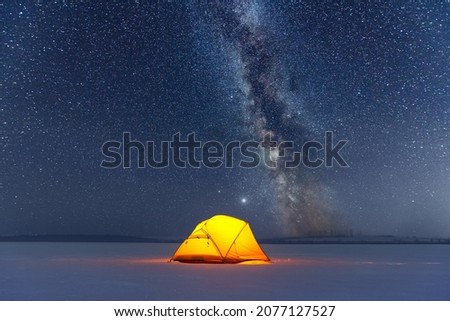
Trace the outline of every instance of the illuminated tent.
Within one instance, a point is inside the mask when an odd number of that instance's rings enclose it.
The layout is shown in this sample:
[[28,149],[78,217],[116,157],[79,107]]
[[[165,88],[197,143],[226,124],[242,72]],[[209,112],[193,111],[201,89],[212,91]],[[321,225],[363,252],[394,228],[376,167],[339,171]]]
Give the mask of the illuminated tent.
[[179,247],[170,260],[175,261],[195,263],[234,263],[262,261],[271,261],[261,248],[255,238],[248,223],[242,220],[226,215],[216,215],[208,219],[203,221],[196,226],[194,230]]

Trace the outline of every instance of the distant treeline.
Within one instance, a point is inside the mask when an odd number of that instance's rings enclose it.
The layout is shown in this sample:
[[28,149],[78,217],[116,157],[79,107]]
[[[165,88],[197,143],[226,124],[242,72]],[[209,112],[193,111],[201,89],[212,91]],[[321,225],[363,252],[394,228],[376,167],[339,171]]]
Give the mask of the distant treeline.
[[131,236],[109,235],[19,235],[15,236],[0,236],[0,241],[7,242],[120,242],[143,243],[165,243],[179,241],[177,240],[166,240],[153,238],[137,237]]
[[[357,236],[339,236],[317,237],[300,237],[274,238],[258,239],[259,242],[265,244],[450,244],[450,239],[438,238],[412,237],[386,236],[366,236],[361,235]],[[180,243],[184,239],[169,239],[151,238],[130,236],[110,235],[18,235],[16,236],[0,236],[0,242],[118,242],[141,243]]]
[[438,238],[412,237],[388,236],[361,236],[345,236],[337,237],[333,236],[327,237],[300,237],[280,238],[266,239],[260,240],[260,243],[273,244],[450,244],[450,239]]

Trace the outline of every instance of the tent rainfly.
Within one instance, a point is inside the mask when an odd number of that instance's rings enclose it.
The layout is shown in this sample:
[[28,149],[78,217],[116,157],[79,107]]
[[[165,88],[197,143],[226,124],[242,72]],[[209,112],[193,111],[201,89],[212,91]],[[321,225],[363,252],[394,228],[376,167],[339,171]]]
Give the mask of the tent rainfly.
[[170,260],[189,263],[235,263],[263,261],[268,262],[270,260],[264,252],[256,240],[248,223],[237,218],[225,215],[216,215],[208,219],[203,221],[196,226],[194,230],[178,248]]

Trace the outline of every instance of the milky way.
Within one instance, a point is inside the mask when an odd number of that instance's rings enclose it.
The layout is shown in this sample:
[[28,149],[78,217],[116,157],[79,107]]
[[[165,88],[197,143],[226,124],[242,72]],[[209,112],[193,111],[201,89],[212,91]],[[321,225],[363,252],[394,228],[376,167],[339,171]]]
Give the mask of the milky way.
[[[280,142],[289,139],[301,144],[308,139],[308,124],[306,119],[302,119],[302,114],[293,122],[286,114],[290,108],[284,98],[284,90],[280,84],[281,80],[280,59],[277,55],[277,43],[258,23],[258,10],[252,2],[242,2],[230,7],[215,6],[211,8],[220,33],[237,53],[240,67],[241,87],[242,91],[245,95],[244,104],[250,115],[249,125],[256,140],[261,141],[269,134],[274,141]],[[302,168],[290,169],[285,167],[278,155],[278,149],[270,151],[270,147],[266,146],[262,152],[270,155],[278,165],[274,168],[267,167],[272,192],[276,197],[275,214],[278,221],[282,226],[284,233],[291,236],[326,235],[337,232],[337,225],[333,220],[322,193],[321,183]]]
[[[449,39],[450,11],[448,1],[399,3],[379,2],[255,1],[30,1],[26,2],[8,1],[4,4],[3,90],[1,132],[0,235],[61,234],[111,234],[157,237],[184,237],[195,223],[217,213],[227,213],[250,221],[257,237],[277,237],[283,235],[323,235],[339,233],[450,237],[450,88]],[[106,170],[100,166],[102,160],[101,147],[107,140],[120,140],[124,132],[130,132],[135,140],[161,142],[180,132],[183,137],[192,132],[202,141],[215,140],[225,144],[233,140],[260,140],[269,133],[275,141],[295,141],[294,151],[299,151],[306,140],[323,141],[325,131],[332,131],[336,140],[349,140],[342,152],[349,168],[331,167],[286,169],[280,166],[275,169],[261,165],[255,169],[235,168],[138,169],[135,160],[129,169]],[[270,153],[266,147],[259,152],[261,156]]]

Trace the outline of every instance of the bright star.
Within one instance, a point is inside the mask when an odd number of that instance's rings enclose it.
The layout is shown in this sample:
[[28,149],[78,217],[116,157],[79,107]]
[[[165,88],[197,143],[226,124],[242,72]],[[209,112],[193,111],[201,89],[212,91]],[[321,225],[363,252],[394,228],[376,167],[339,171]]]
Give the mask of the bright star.
[[244,196],[241,200],[241,203],[245,204],[246,202],[247,204],[247,200]]

